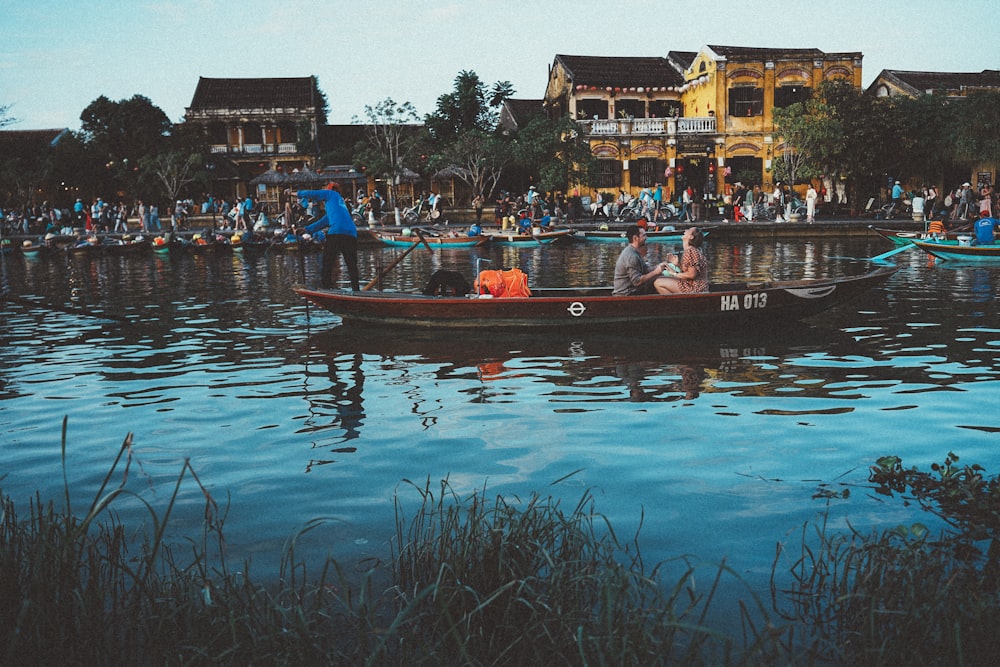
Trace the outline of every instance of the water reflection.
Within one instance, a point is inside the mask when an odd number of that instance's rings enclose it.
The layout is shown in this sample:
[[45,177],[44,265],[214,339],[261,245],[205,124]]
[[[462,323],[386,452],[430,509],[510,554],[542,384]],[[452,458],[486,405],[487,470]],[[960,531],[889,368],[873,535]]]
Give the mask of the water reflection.
[[[539,489],[577,469],[580,484],[600,486],[611,518],[635,519],[641,506],[657,508],[660,522],[646,534],[666,551],[760,559],[747,567],[768,570],[777,538],[812,515],[812,483],[793,486],[761,481],[829,479],[892,452],[917,463],[938,459],[950,449],[994,469],[996,418],[974,406],[991,404],[1000,374],[1000,332],[997,308],[1000,268],[945,266],[914,252],[893,256],[901,271],[888,283],[810,324],[755,331],[602,335],[423,334],[340,325],[339,318],[310,307],[289,288],[296,283],[316,284],[319,258],[299,255],[51,258],[8,262],[6,278],[17,295],[37,301],[40,307],[5,304],[0,323],[0,450],[4,455],[4,490],[59,498],[58,420],[69,415],[73,484],[97,486],[106,470],[108,452],[131,429],[150,476],[174,477],[177,463],[189,457],[222,494],[233,492],[232,542],[281,544],[295,524],[310,518],[335,514],[373,544],[392,532],[391,496],[402,478],[450,476],[462,488],[479,488],[485,479],[505,493]],[[387,289],[419,290],[436,268],[450,268],[471,277],[476,257],[526,269],[533,285],[610,283],[618,244],[414,251],[384,279]],[[713,280],[855,274],[869,268],[861,258],[886,251],[882,241],[827,239],[723,244],[709,239]],[[381,247],[361,252],[361,279],[368,281],[400,251]],[[46,309],[44,304],[124,316],[128,325]],[[870,508],[858,493],[862,519]]]

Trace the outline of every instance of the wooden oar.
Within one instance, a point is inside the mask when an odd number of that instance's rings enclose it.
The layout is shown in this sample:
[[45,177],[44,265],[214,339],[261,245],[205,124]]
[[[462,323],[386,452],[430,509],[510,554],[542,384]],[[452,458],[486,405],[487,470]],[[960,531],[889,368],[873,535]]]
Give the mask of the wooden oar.
[[418,240],[408,247],[394,260],[386,267],[374,278],[367,284],[363,287],[361,291],[367,291],[380,282],[385,275],[391,270],[404,258],[413,250],[422,243],[429,251],[433,252],[431,247],[424,238],[419,229],[415,230]]
[[899,253],[916,248],[917,247],[911,243],[907,244],[871,258],[869,261],[876,262],[880,261]]

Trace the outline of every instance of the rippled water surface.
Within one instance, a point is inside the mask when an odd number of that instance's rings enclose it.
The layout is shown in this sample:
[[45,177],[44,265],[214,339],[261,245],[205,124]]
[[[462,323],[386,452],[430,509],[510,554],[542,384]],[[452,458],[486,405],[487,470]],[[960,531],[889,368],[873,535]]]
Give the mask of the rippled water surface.
[[[393,495],[415,509],[419,496],[404,482],[448,479],[462,493],[485,487],[498,494],[551,493],[575,502],[587,487],[595,490],[598,507],[624,535],[643,523],[640,542],[648,562],[685,553],[711,563],[725,559],[757,589],[764,590],[777,542],[796,544],[803,523],[817,517],[826,504],[812,497],[820,483],[854,486],[850,499],[834,503],[835,519],[863,529],[904,520],[898,505],[883,505],[863,490],[868,465],[883,454],[899,454],[906,464],[925,466],[953,451],[993,472],[1000,469],[998,268],[945,266],[911,250],[888,259],[902,268],[887,285],[806,325],[756,332],[606,336],[414,333],[342,326],[336,317],[309,307],[289,289],[293,283],[316,284],[319,256],[275,255],[4,259],[4,284],[23,301],[3,305],[0,341],[0,487],[20,505],[35,491],[61,503],[64,472],[60,456],[61,422],[68,417],[66,476],[76,505],[89,504],[126,434],[135,434],[131,487],[154,504],[165,502],[186,458],[217,500],[230,502],[227,530],[229,555],[271,565],[291,532],[316,516],[334,518],[309,544],[344,560],[387,555],[394,520]],[[413,252],[385,277],[388,288],[418,289],[436,268],[457,268],[470,276],[476,256],[493,259],[492,267],[520,265],[535,286],[610,282],[618,246],[582,244]],[[877,238],[709,244],[713,279],[822,276],[861,273],[872,266],[863,259],[890,249]],[[174,519],[174,535],[196,532],[202,517],[200,491],[188,484]],[[368,280],[402,251],[380,247],[361,252],[362,277]],[[140,521],[144,513],[126,503],[120,511],[128,521]]]

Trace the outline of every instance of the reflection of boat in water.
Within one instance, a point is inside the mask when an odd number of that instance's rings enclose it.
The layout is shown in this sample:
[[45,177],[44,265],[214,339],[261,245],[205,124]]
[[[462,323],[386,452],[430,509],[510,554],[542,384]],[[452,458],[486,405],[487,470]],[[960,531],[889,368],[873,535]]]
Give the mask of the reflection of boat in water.
[[709,336],[669,340],[659,335],[637,335],[591,334],[579,335],[511,333],[500,336],[467,337],[457,338],[423,331],[409,332],[406,336],[378,327],[336,327],[313,336],[310,343],[331,363],[342,363],[362,357],[369,360],[365,367],[382,369],[393,366],[429,369],[407,375],[412,378],[429,377],[439,380],[478,380],[484,387],[520,382],[519,378],[529,378],[532,383],[544,381],[567,390],[553,393],[553,402],[672,401],[696,398],[700,393],[712,391],[711,385],[719,379],[731,380],[751,392],[775,383],[762,378],[769,374],[777,378],[787,373],[775,363],[775,358],[828,350],[838,339],[838,332],[797,322],[784,329],[781,343],[764,333],[749,331],[721,338]]
[[700,332],[707,329],[738,330],[751,326],[767,327],[816,315],[884,283],[897,269],[886,267],[858,276],[812,280],[751,282],[713,284],[709,292],[672,295],[613,296],[609,286],[577,288],[532,288],[530,297],[477,298],[473,296],[435,296],[394,292],[294,288],[298,294],[348,321],[400,327],[479,330],[485,335],[496,329],[525,329],[573,331],[603,329],[622,330],[697,328]]

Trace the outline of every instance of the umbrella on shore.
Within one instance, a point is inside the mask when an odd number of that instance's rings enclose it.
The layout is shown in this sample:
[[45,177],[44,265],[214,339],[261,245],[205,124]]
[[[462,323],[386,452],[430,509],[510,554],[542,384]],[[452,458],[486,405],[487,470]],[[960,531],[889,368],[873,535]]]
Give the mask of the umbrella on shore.
[[313,186],[325,184],[330,178],[311,170],[308,166],[303,166],[301,169],[293,172],[288,176],[287,183],[291,186]]
[[269,186],[276,186],[284,184],[289,180],[287,175],[272,168],[257,176],[250,180],[249,183],[251,186],[262,184]]

